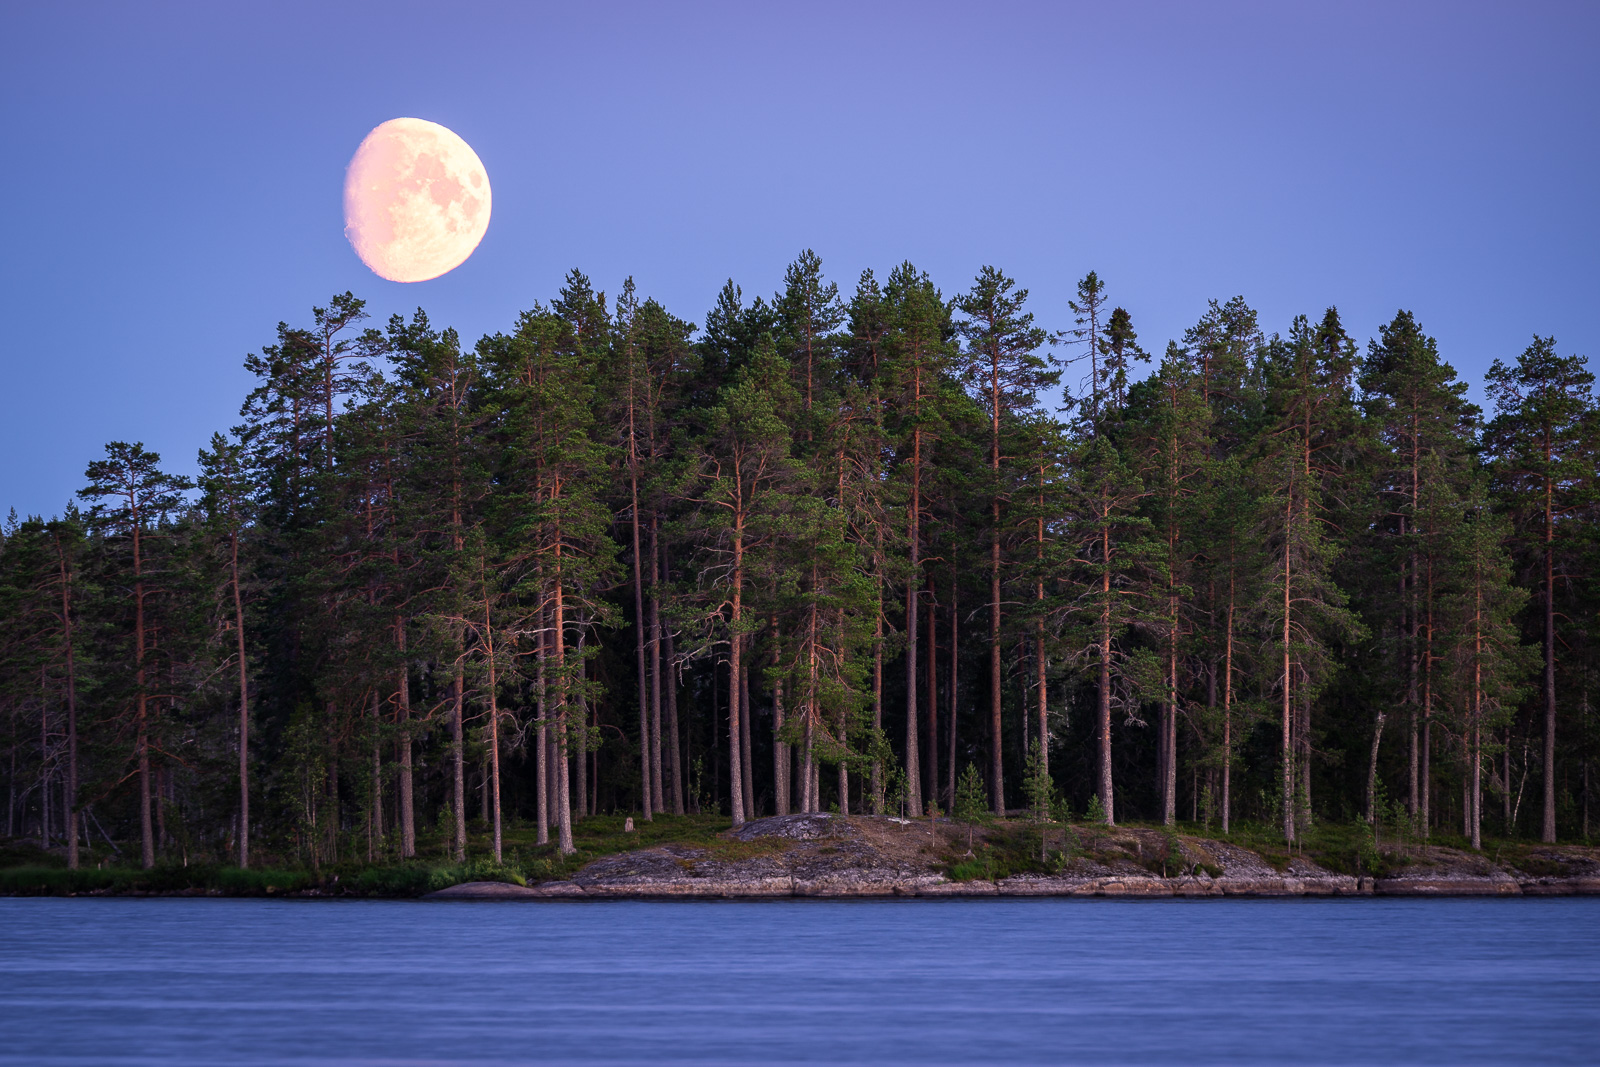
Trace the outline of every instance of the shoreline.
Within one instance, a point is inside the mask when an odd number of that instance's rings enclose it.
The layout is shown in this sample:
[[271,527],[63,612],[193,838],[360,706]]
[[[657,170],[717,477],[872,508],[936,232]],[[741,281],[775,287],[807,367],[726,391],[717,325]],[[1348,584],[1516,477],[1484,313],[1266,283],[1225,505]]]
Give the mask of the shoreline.
[[221,868],[152,871],[22,868],[0,871],[0,896],[186,897],[250,897],[278,899],[573,900],[980,899],[1055,898],[1140,899],[1277,899],[1303,897],[1536,897],[1600,895],[1600,848],[1580,845],[1499,844],[1491,854],[1415,841],[1352,849],[1353,836],[1324,842],[1312,855],[1248,837],[1225,841],[1161,828],[1055,824],[1042,827],[1011,820],[974,828],[940,820],[811,814],[768,817],[687,842],[672,835],[535,877],[540,868],[472,864],[449,867],[373,868],[323,872]]
[[1260,854],[1234,844],[1146,829],[1096,828],[1073,834],[1074,848],[1058,853],[1062,869],[1054,873],[1020,873],[991,878],[951,878],[948,857],[952,824],[816,814],[767,817],[726,833],[723,849],[663,844],[599,858],[567,879],[529,886],[473,881],[425,894],[427,900],[991,899],[1037,897],[1109,898],[1492,897],[1600,895],[1600,849],[1549,846],[1552,862],[1572,869],[1559,875],[1506,869],[1476,856],[1430,846],[1417,846],[1405,866],[1378,874],[1342,874],[1295,855],[1276,867]]

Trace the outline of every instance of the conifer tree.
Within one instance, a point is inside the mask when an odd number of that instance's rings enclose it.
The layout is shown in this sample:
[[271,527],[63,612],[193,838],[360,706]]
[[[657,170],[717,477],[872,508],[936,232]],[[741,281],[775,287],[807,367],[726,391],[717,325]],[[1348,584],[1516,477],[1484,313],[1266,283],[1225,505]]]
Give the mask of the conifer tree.
[[1542,693],[1544,717],[1542,841],[1556,840],[1555,772],[1557,715],[1556,622],[1556,585],[1559,559],[1571,549],[1564,518],[1585,504],[1595,479],[1589,423],[1593,416],[1592,375],[1583,356],[1558,356],[1554,337],[1536,337],[1511,366],[1496,359],[1487,375],[1487,391],[1495,406],[1495,415],[1484,431],[1484,450],[1493,481],[1493,491],[1513,516],[1519,552],[1528,568],[1538,574],[1544,668]]
[[160,456],[135,443],[113,442],[107,444],[105,458],[91,462],[84,474],[89,483],[78,495],[94,503],[87,517],[100,536],[115,544],[121,583],[128,592],[132,640],[127,664],[131,677],[122,689],[131,704],[134,738],[134,757],[139,784],[139,806],[142,865],[148,869],[155,865],[155,840],[151,819],[152,796],[150,746],[156,668],[151,639],[152,601],[166,591],[159,557],[152,556],[150,540],[160,538],[163,521],[181,506],[183,492],[191,487],[187,479],[165,473],[159,468]]
[[1400,310],[1370,346],[1359,378],[1366,411],[1379,451],[1374,490],[1383,513],[1371,528],[1389,532],[1397,544],[1391,554],[1398,580],[1389,584],[1394,594],[1381,599],[1388,629],[1395,633],[1399,663],[1395,681],[1410,716],[1408,808],[1426,831],[1429,821],[1430,710],[1426,694],[1431,693],[1432,637],[1432,562],[1442,543],[1441,532],[1421,525],[1421,499],[1424,489],[1423,472],[1431,463],[1435,476],[1458,484],[1468,468],[1477,425],[1477,408],[1465,400],[1466,385],[1456,380],[1454,370],[1439,358],[1435,341],[1423,334],[1411,313]]
[[996,269],[987,265],[976,276],[972,289],[955,300],[965,318],[956,326],[965,343],[965,370],[967,380],[981,398],[989,416],[990,594],[990,708],[992,801],[997,814],[1004,814],[1001,702],[1001,641],[1002,619],[1001,577],[1002,499],[1008,495],[1002,477],[1002,424],[1009,425],[1036,405],[1038,390],[1055,384],[1060,377],[1037,352],[1048,338],[1044,330],[1033,325],[1033,314],[1023,310],[1029,292]]
[[1284,837],[1291,844],[1310,818],[1311,703],[1331,667],[1327,644],[1331,637],[1359,635],[1362,625],[1346,608],[1347,596],[1332,580],[1331,568],[1338,551],[1337,530],[1329,518],[1328,487],[1342,471],[1340,459],[1354,437],[1351,389],[1354,363],[1352,348],[1332,308],[1316,328],[1298,316],[1288,338],[1270,348],[1266,370],[1275,419],[1255,468],[1261,491],[1261,531],[1270,553],[1257,610],[1278,657],[1276,687],[1281,703],[1281,799]]
[[914,817],[922,814],[922,776],[919,734],[919,622],[921,613],[923,518],[928,504],[923,495],[934,445],[941,433],[952,362],[950,309],[927,275],[905,261],[891,273],[884,293],[891,325],[886,339],[885,400],[891,417],[898,479],[905,497],[906,588],[906,717],[904,763],[908,809]]
[[1137,390],[1149,396],[1140,400],[1142,423],[1133,433],[1147,472],[1149,512],[1161,544],[1162,570],[1165,580],[1161,627],[1163,692],[1158,741],[1158,774],[1164,824],[1176,824],[1178,722],[1180,707],[1180,664],[1189,651],[1192,585],[1200,548],[1193,539],[1201,517],[1196,512],[1196,496],[1202,488],[1212,443],[1209,436],[1212,414],[1183,350],[1171,344],[1156,376]]
[[200,451],[200,511],[216,537],[225,544],[228,596],[231,601],[238,691],[238,813],[237,858],[240,868],[249,867],[250,810],[249,742],[251,726],[244,587],[249,560],[248,551],[241,553],[241,542],[250,521],[253,501],[244,443],[214,432],[209,450]]
[[1124,640],[1134,627],[1147,627],[1155,623],[1152,583],[1164,584],[1158,543],[1149,519],[1136,511],[1147,490],[1137,472],[1131,468],[1109,435],[1094,432],[1085,414],[1078,425],[1078,440],[1070,460],[1071,540],[1073,545],[1071,615],[1075,623],[1077,657],[1094,664],[1095,733],[1098,744],[1095,788],[1106,825],[1115,825],[1116,811],[1112,755],[1112,711],[1120,708],[1132,718],[1145,692],[1156,688],[1155,663],[1125,646]]
[[1536,662],[1533,647],[1521,645],[1515,618],[1529,598],[1527,591],[1514,586],[1512,564],[1505,547],[1512,537],[1510,522],[1494,512],[1481,476],[1459,503],[1458,519],[1447,533],[1451,543],[1446,547],[1454,566],[1451,597],[1441,605],[1441,614],[1448,614],[1447,647],[1440,652],[1454,675],[1452,687],[1462,741],[1468,804],[1463,818],[1473,849],[1481,848],[1483,773],[1486,750],[1492,758],[1494,729],[1502,724],[1524,692],[1524,684]]
[[[465,614],[460,587],[450,581],[454,559],[461,551],[488,485],[480,414],[475,405],[483,388],[480,352],[463,348],[454,330],[435,330],[420,311],[408,325],[395,319],[390,325],[391,359],[401,392],[400,432],[410,438],[420,462],[409,464],[402,473],[410,523],[432,532],[427,547],[428,580],[433,589],[430,613],[453,617]],[[452,853],[458,862],[466,857],[465,727],[465,668],[461,653],[463,636],[445,634],[446,647],[434,649],[439,659],[452,665],[449,687],[450,770],[451,776],[450,808],[454,819]],[[533,375],[525,361],[496,369],[518,386]],[[406,628],[404,618],[394,624],[396,651],[403,663]],[[409,758],[409,727],[401,727],[403,783]],[[506,419],[508,435],[518,432],[520,409],[513,407]],[[498,351],[490,338],[481,347]]]
[[791,453],[790,430],[782,415],[799,401],[789,380],[790,368],[767,335],[758,345],[750,360],[721,391],[714,405],[699,414],[700,429],[692,446],[694,459],[683,492],[708,510],[696,519],[707,563],[702,575],[712,583],[703,617],[711,620],[729,649],[730,678],[729,753],[731,813],[735,827],[747,821],[743,778],[751,769],[744,762],[737,683],[743,678],[745,638],[758,626],[746,613],[746,592],[756,564],[755,552],[771,548],[783,533],[782,520],[803,473]]

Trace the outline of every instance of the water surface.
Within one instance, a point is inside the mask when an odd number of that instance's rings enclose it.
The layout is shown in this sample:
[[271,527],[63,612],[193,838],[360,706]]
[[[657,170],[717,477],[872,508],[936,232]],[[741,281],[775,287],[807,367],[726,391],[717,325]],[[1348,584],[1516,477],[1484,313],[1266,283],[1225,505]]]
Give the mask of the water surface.
[[0,899],[0,1062],[36,1064],[305,1063],[1243,1063],[1594,1063],[1600,1060],[1600,899],[1539,900],[1096,901],[428,903],[172,899]]

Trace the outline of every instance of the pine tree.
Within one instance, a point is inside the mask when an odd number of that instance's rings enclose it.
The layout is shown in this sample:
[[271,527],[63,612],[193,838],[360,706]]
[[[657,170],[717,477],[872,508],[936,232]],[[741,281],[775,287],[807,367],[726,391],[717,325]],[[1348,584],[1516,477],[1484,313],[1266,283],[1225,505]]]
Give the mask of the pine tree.
[[114,442],[106,446],[106,458],[89,463],[85,476],[89,483],[78,496],[95,502],[87,518],[100,536],[115,543],[129,595],[131,619],[131,684],[125,687],[132,705],[136,770],[139,781],[139,804],[142,865],[148,869],[155,865],[155,840],[151,819],[152,798],[150,748],[153,709],[152,686],[156,673],[151,637],[152,601],[164,592],[159,557],[152,556],[150,541],[161,537],[163,522],[182,505],[182,493],[191,487],[187,479],[160,471],[160,455],[146,450],[141,443]]
[[1511,367],[1496,359],[1487,375],[1487,391],[1495,406],[1495,415],[1485,430],[1483,446],[1492,478],[1492,490],[1513,517],[1519,551],[1529,570],[1538,569],[1544,666],[1542,697],[1544,714],[1542,842],[1556,841],[1555,771],[1557,716],[1556,629],[1556,587],[1559,559],[1571,549],[1564,518],[1585,504],[1593,483],[1592,441],[1586,424],[1593,416],[1592,375],[1583,356],[1558,356],[1554,337],[1536,337]]
[[895,476],[905,500],[906,590],[905,632],[906,714],[904,761],[908,808],[914,817],[922,814],[922,764],[919,735],[919,622],[921,616],[923,521],[928,504],[923,490],[930,472],[934,444],[940,436],[949,399],[952,358],[950,309],[928,276],[905,261],[891,273],[884,294],[890,326],[886,342],[884,399],[896,456]]
[[1426,833],[1428,824],[1431,692],[1433,584],[1430,580],[1441,541],[1440,531],[1421,525],[1420,502],[1424,489],[1423,471],[1432,463],[1435,476],[1458,484],[1468,468],[1477,427],[1477,408],[1465,400],[1465,383],[1457,382],[1453,368],[1439,358],[1435,341],[1423,334],[1411,313],[1400,310],[1370,346],[1359,378],[1366,412],[1380,450],[1373,490],[1382,512],[1369,527],[1386,532],[1396,543],[1390,554],[1399,580],[1389,583],[1394,593],[1381,599],[1386,631],[1395,634],[1396,687],[1403,693],[1402,706],[1409,709],[1410,742],[1408,807]]
[[1158,774],[1164,824],[1176,824],[1178,718],[1180,710],[1180,666],[1189,649],[1192,585],[1200,549],[1194,538],[1200,519],[1195,506],[1207,472],[1212,413],[1183,349],[1171,344],[1156,376],[1136,389],[1142,422],[1132,433],[1147,473],[1149,512],[1161,544],[1164,611],[1160,628],[1164,682],[1158,749]]
[[746,613],[746,590],[756,564],[755,552],[770,549],[784,532],[782,524],[794,487],[803,480],[803,470],[793,458],[790,430],[782,414],[797,405],[788,362],[778,355],[769,335],[759,343],[751,359],[720,392],[714,405],[698,414],[700,428],[692,446],[694,459],[682,491],[705,509],[696,519],[707,563],[701,581],[710,581],[702,617],[711,621],[729,650],[730,678],[729,752],[731,813],[735,827],[747,821],[743,778],[752,769],[744,763],[738,693],[745,666],[743,659],[745,639],[758,625]]
[[216,539],[226,544],[227,587],[232,608],[238,690],[238,812],[237,857],[240,868],[248,868],[250,853],[250,801],[249,744],[251,725],[244,588],[249,562],[248,552],[241,554],[241,542],[252,516],[253,490],[249,477],[245,444],[217,433],[212,436],[210,449],[200,451],[200,510]]
[[1332,666],[1327,643],[1334,637],[1353,637],[1361,632],[1361,623],[1346,609],[1347,596],[1332,580],[1331,569],[1339,548],[1327,490],[1342,471],[1341,461],[1354,436],[1350,388],[1353,365],[1352,348],[1332,308],[1316,328],[1298,316],[1289,337],[1269,349],[1265,374],[1271,390],[1275,420],[1254,470],[1261,489],[1261,532],[1269,550],[1269,563],[1260,586],[1264,594],[1258,605],[1258,617],[1274,639],[1278,665],[1276,685],[1281,702],[1281,795],[1284,837],[1291,845],[1310,818],[1311,705]]
[[1060,377],[1037,352],[1048,338],[1044,330],[1033,325],[1033,314],[1023,310],[1028,292],[995,268],[986,266],[979,272],[970,291],[957,298],[956,305],[965,317],[956,327],[966,346],[964,355],[966,379],[981,398],[988,413],[990,426],[989,488],[990,520],[990,708],[992,801],[997,814],[1004,814],[1001,701],[1002,623],[1001,573],[1002,499],[1007,495],[1002,473],[1002,423],[1009,424],[1036,406],[1038,390],[1056,384]]
[[1515,618],[1529,598],[1527,592],[1514,586],[1512,565],[1505,547],[1511,536],[1510,522],[1494,512],[1481,476],[1457,505],[1457,520],[1447,532],[1450,542],[1446,550],[1454,564],[1453,595],[1441,605],[1441,614],[1448,614],[1447,643],[1440,658],[1448,663],[1454,676],[1450,688],[1457,708],[1469,799],[1465,820],[1472,848],[1481,849],[1483,763],[1486,750],[1492,755],[1492,738],[1524,693],[1524,682],[1535,664],[1534,648],[1521,645]]

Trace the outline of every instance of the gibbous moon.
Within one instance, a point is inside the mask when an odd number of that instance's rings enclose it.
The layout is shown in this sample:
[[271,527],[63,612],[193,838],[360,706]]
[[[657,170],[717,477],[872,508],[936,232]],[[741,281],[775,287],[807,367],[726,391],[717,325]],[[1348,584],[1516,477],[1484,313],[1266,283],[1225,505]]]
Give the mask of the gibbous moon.
[[417,282],[437,278],[458,266],[472,254],[486,232],[492,206],[488,177],[478,156],[458,135],[442,125],[415,118],[395,118],[375,127],[361,143],[348,166],[344,190],[345,234],[361,260],[377,275],[395,282]]

